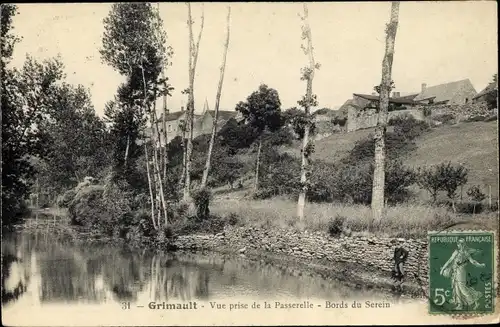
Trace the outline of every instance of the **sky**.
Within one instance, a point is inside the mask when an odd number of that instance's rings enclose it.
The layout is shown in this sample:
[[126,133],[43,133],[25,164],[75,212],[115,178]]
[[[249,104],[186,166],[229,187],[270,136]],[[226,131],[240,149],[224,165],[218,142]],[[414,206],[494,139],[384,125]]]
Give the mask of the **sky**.
[[[195,112],[201,112],[206,98],[210,108],[214,106],[225,37],[227,6],[231,4],[231,28],[229,49],[220,106],[220,110],[232,110],[262,83],[278,90],[283,109],[295,106],[305,92],[306,84],[300,80],[300,69],[308,64],[308,58],[301,49],[301,21],[298,15],[303,9],[301,3],[193,3],[194,34],[198,33],[202,6],[205,13],[205,25],[201,41],[195,81]],[[468,78],[479,93],[491,80],[493,74],[497,72],[497,6],[495,1],[474,1],[460,2],[445,1],[441,2],[401,2],[392,76],[397,90],[403,94],[418,92],[423,82],[429,86]],[[385,26],[390,16],[390,2],[322,2],[308,4],[315,60],[322,65],[315,75],[313,90],[319,101],[318,107],[336,108],[352,97],[352,93],[372,93],[374,85],[381,84],[381,67],[385,45]],[[27,54],[39,60],[59,56],[64,64],[68,82],[89,88],[96,113],[102,117],[105,103],[113,99],[117,88],[124,78],[101,61],[99,50],[102,45],[103,21],[110,11],[111,3],[63,3],[59,4],[18,4],[19,13],[14,19],[14,33],[24,39],[16,45],[12,65],[21,67]],[[160,13],[167,36],[167,44],[173,47],[172,66],[168,67],[167,76],[175,89],[167,104],[171,112],[178,111],[188,98],[180,92],[188,86],[188,45],[187,6],[183,3],[160,3]]]

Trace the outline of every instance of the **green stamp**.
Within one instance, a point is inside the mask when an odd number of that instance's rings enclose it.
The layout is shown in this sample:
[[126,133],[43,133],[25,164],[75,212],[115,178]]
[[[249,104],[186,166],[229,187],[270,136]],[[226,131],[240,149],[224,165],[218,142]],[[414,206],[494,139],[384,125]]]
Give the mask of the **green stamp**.
[[495,235],[491,232],[475,231],[445,231],[441,232],[429,232],[428,236],[429,248],[429,314],[484,314],[493,313],[495,309],[495,289],[494,271],[495,267],[494,252]]

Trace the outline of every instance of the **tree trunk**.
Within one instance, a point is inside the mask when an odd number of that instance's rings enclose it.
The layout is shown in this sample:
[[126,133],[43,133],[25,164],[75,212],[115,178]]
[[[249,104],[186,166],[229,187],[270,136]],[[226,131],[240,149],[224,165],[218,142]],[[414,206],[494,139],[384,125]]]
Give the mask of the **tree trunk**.
[[[162,226],[161,225],[161,213],[163,210],[165,223],[167,220],[167,211],[166,204],[164,200],[164,196],[162,182],[162,178],[159,167],[158,162],[158,145],[162,146],[160,141],[155,138],[159,137],[158,125],[156,119],[156,107],[154,102],[154,107],[152,111],[147,104],[147,90],[145,77],[144,66],[142,62],[141,69],[143,82],[144,92],[144,98],[143,103],[145,111],[149,112],[150,119],[151,133],[150,139],[152,140],[153,150],[153,180],[157,191],[155,196],[159,196],[158,202],[160,202],[158,206],[158,227]],[[155,93],[154,100],[156,100],[156,91]]]
[[148,184],[150,193],[151,209],[151,215],[153,226],[156,229],[154,230],[158,229],[156,224],[155,215],[154,194],[153,196],[152,182],[150,174],[149,163],[149,159],[146,142],[144,142],[145,155],[147,172]]
[[190,3],[187,3],[188,7],[188,16],[189,38],[189,96],[187,110],[187,116],[188,136],[186,149],[185,172],[185,179],[183,197],[184,200],[188,200],[192,197],[190,195],[191,181],[190,174],[192,159],[192,154],[193,146],[192,142],[193,138],[194,116],[194,85],[196,66],[199,51],[199,47],[204,25],[204,13],[202,13],[200,30],[196,46],[194,43],[192,27],[193,22],[192,19]]
[[201,184],[201,188],[205,188],[207,184],[208,177],[211,163],[211,158],[215,141],[215,137],[217,132],[217,128],[219,108],[222,88],[224,77],[226,62],[227,55],[229,43],[230,31],[230,14],[231,10],[228,6],[227,22],[227,26],[226,41],[224,47],[224,51],[222,64],[220,70],[220,77],[216,97],[215,109],[212,130],[206,162],[204,170]]
[[391,90],[391,77],[395,40],[398,24],[399,2],[392,2],[391,14],[390,21],[386,28],[386,42],[385,53],[382,65],[382,77],[380,91],[379,111],[377,124],[374,136],[375,146],[374,165],[374,169],[371,206],[373,223],[378,223],[382,218],[384,211],[385,166],[386,149],[385,148],[385,136],[387,123],[389,100],[389,94]]
[[124,162],[124,167],[127,167],[127,162],[129,153],[130,141],[130,137],[131,136],[127,135],[127,142],[125,151]]
[[[167,97],[166,93],[163,97],[163,112],[162,127],[162,131],[164,140],[163,157],[163,172],[164,182],[166,182],[167,171],[168,159],[167,146],[168,142],[168,138],[166,126],[167,106]],[[162,69],[162,76],[164,79],[164,74]],[[165,83],[165,89],[167,86],[165,81]]]
[[313,102],[312,84],[316,67],[313,51],[311,30],[308,21],[308,9],[306,4],[304,4],[304,18],[303,35],[307,41],[307,47],[305,51],[309,57],[309,65],[308,70],[305,76],[307,81],[306,94],[304,108],[307,120],[304,129],[301,156],[301,169],[300,180],[301,188],[297,204],[297,216],[301,222],[304,218],[304,212],[307,192],[308,188],[307,183],[307,172],[309,164],[309,158],[310,154],[309,147],[309,136],[311,124],[310,108]]
[[263,136],[259,137],[258,149],[256,161],[255,175],[254,180],[254,193],[258,191],[259,181],[259,176],[260,160],[262,144],[262,137]]

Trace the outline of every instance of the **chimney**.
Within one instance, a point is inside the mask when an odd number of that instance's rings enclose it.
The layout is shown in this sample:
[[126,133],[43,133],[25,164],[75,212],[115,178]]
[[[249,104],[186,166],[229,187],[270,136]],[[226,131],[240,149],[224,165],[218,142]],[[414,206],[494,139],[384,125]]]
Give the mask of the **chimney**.
[[181,106],[181,112],[184,112],[184,106]]
[[424,92],[426,90],[427,84],[426,83],[422,83],[421,86],[421,92]]
[[376,96],[378,94],[376,92],[372,92],[371,95]]
[[392,97],[395,98],[399,98],[400,96],[400,92],[393,92],[393,93]]

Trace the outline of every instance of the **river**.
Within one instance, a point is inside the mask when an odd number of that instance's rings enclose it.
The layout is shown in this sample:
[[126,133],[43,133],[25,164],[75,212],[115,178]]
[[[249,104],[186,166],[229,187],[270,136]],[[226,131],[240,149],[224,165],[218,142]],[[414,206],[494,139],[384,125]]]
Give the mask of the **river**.
[[66,309],[83,305],[110,305],[119,307],[125,303],[132,307],[142,305],[147,306],[152,302],[212,301],[233,299],[253,301],[266,300],[296,300],[339,301],[348,299],[387,298],[383,294],[348,287],[334,280],[324,278],[312,272],[282,267],[270,262],[250,260],[246,258],[212,253],[170,253],[156,250],[131,248],[123,246],[76,241],[53,230],[20,231],[5,235],[1,245],[4,261],[2,277],[5,291],[2,295],[2,307],[16,313],[27,306],[33,309],[41,309],[46,305],[55,305]]

